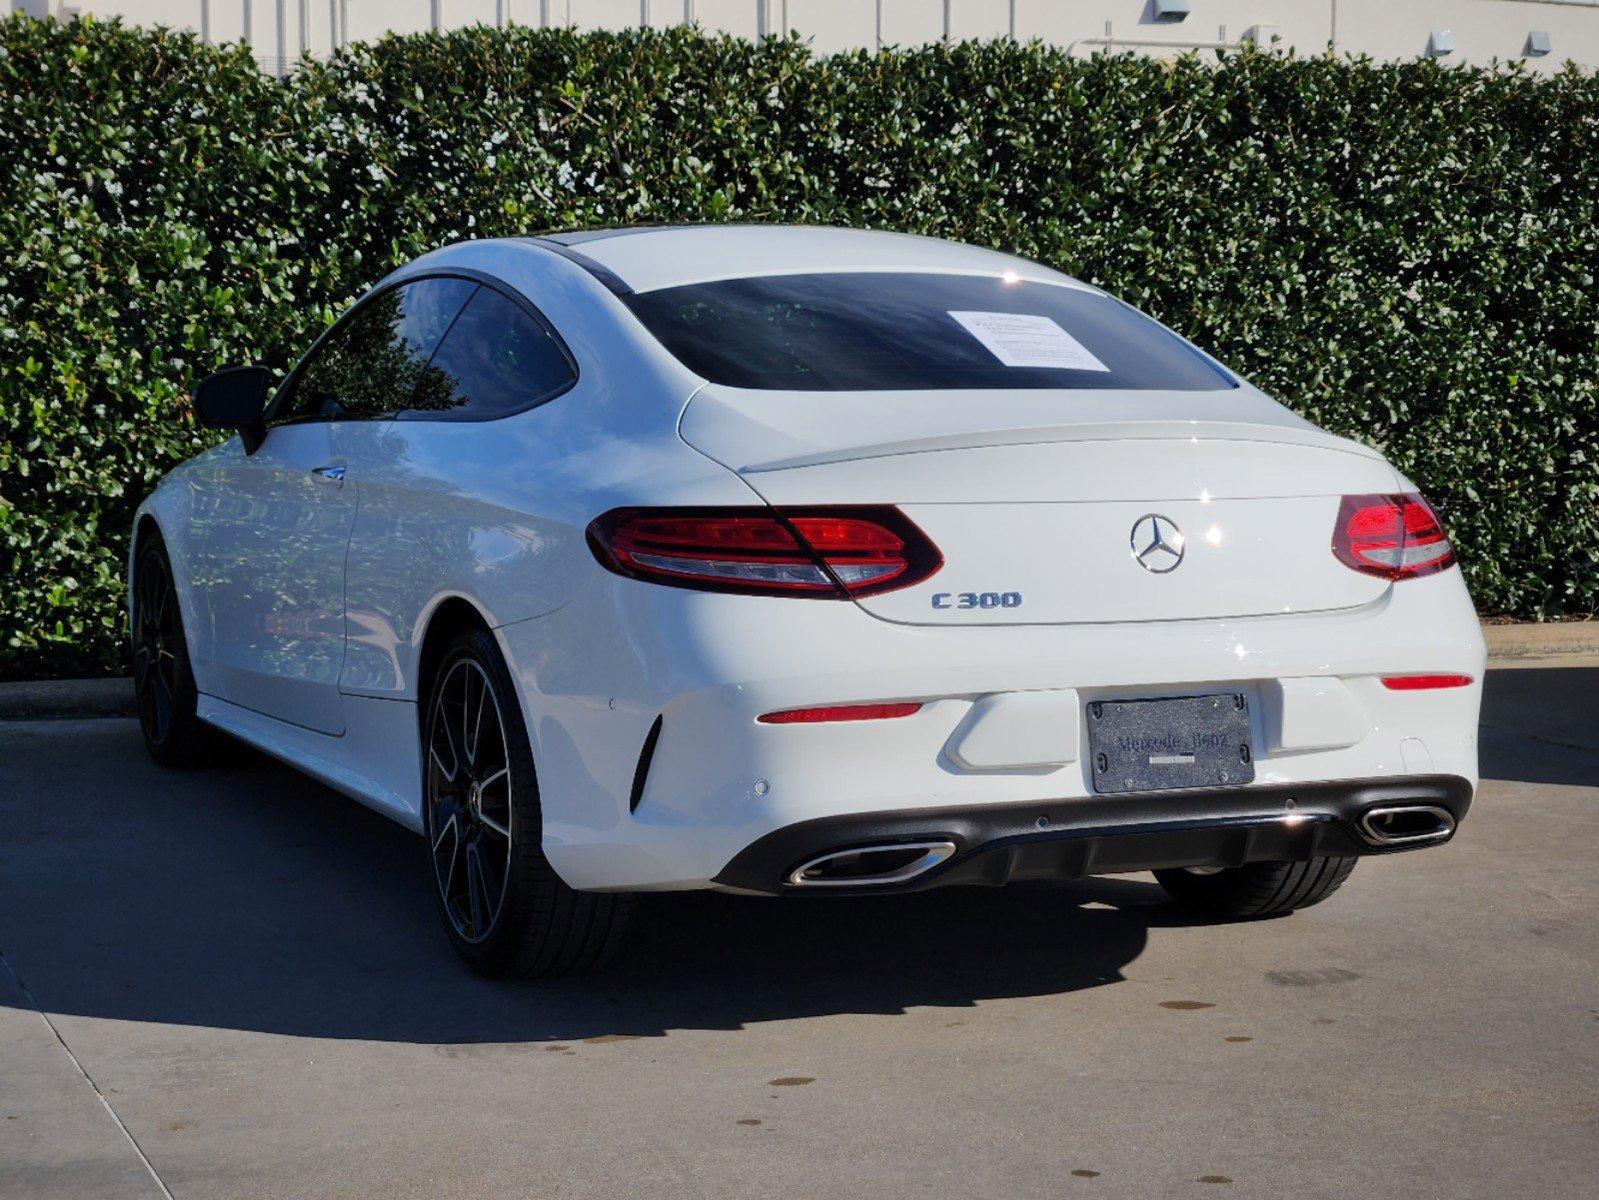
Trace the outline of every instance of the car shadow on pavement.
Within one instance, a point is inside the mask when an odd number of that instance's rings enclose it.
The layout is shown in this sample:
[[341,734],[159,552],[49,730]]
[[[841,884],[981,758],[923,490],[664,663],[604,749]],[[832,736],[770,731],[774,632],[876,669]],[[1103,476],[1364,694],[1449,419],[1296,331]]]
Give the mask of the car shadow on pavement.
[[187,774],[161,772],[144,758],[133,722],[101,720],[27,739],[0,781],[0,819],[16,836],[0,855],[0,948],[46,1012],[305,1036],[424,1043],[490,1043],[661,1035],[675,1029],[736,1029],[764,1021],[846,1013],[895,1014],[917,1006],[960,1008],[988,998],[1062,993],[1112,983],[1145,946],[1149,928],[1181,921],[1148,877],[991,889],[965,887],[899,897],[776,899],[697,893],[644,897],[618,962],[593,977],[511,984],[477,978],[449,950],[433,906],[420,839],[297,774],[253,755],[229,767]]
[[1587,787],[1599,786],[1599,667],[1540,667],[1491,670],[1485,678],[1480,745],[1481,775],[1485,779]]

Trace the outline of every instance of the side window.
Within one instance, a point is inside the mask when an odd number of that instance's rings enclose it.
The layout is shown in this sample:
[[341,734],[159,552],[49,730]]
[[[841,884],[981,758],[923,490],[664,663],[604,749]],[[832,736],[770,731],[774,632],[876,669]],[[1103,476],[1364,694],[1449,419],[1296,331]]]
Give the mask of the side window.
[[516,304],[492,289],[484,286],[473,295],[437,349],[403,419],[434,419],[454,417],[485,419],[525,409],[567,388],[577,376],[562,348],[545,326]]
[[449,326],[478,285],[458,278],[423,279],[391,289],[362,305],[316,352],[300,373],[284,409],[276,415],[276,420],[323,419],[367,419],[389,415],[409,406],[430,358]]

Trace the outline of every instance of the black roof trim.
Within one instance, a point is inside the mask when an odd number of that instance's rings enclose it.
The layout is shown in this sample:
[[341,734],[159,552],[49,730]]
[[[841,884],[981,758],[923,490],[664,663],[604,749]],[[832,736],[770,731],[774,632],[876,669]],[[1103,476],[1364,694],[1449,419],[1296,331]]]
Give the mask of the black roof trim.
[[555,242],[567,246],[575,246],[589,242],[638,233],[654,232],[689,227],[682,225],[656,224],[624,226],[561,231],[538,235],[538,240]]
[[[629,235],[716,228],[810,228],[806,226],[779,222],[729,222],[706,221],[702,222],[648,223],[573,230],[557,230],[535,235],[539,241],[552,241],[568,246],[581,245],[588,242]],[[829,228],[824,225],[815,228]]]
[[634,290],[608,268],[571,248],[568,244],[548,236],[536,236],[519,239],[539,246],[566,259],[583,269],[614,294],[620,297],[632,296]]

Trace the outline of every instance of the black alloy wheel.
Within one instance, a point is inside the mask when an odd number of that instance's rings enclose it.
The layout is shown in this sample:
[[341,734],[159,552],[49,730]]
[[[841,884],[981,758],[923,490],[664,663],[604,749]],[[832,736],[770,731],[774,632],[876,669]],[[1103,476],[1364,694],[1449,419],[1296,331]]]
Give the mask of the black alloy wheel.
[[138,574],[133,617],[133,660],[138,709],[145,737],[154,744],[165,744],[170,737],[175,713],[177,686],[177,652],[182,636],[175,591],[164,554],[147,552],[142,557]]
[[458,937],[470,944],[482,943],[494,928],[503,909],[513,853],[512,784],[504,716],[484,668],[473,657],[457,657],[435,690],[427,730],[427,784],[428,824],[435,878],[446,915]]
[[445,650],[424,694],[422,721],[424,829],[434,891],[452,946],[473,969],[492,978],[547,977],[584,972],[606,960],[619,944],[634,901],[625,894],[576,891],[560,878],[543,853],[539,784],[517,687],[491,632],[478,627],[458,633]]
[[164,767],[192,767],[209,761],[220,738],[197,717],[198,694],[189,658],[171,563],[158,535],[147,533],[136,560],[131,625],[134,684],[141,730],[148,753]]

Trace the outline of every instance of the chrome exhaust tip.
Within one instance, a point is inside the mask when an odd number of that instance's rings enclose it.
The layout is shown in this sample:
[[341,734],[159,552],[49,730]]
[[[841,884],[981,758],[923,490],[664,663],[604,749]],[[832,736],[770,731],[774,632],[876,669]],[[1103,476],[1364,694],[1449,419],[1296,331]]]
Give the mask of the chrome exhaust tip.
[[902,883],[921,875],[951,857],[956,851],[955,843],[947,841],[924,841],[857,847],[829,852],[807,861],[790,872],[785,881],[788,886],[797,888],[838,887],[861,888]]
[[1447,809],[1432,805],[1402,805],[1377,807],[1366,811],[1360,818],[1361,833],[1373,844],[1386,846],[1427,843],[1444,840],[1452,835],[1456,827],[1455,819]]

